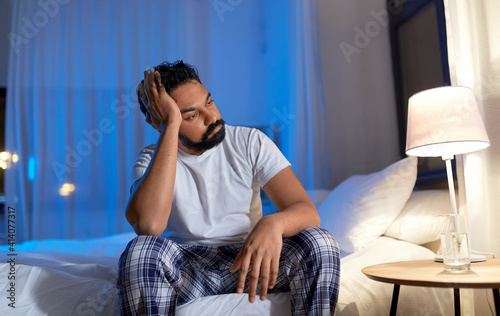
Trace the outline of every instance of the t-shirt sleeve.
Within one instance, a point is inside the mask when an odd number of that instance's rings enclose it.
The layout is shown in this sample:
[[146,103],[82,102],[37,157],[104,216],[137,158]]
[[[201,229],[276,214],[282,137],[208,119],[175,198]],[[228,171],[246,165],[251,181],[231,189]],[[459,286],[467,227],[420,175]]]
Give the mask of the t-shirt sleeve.
[[252,161],[255,180],[259,183],[261,187],[262,187],[279,172],[285,168],[291,165],[273,141],[265,134],[258,130],[254,130],[250,137],[248,149],[250,151],[249,155]]
[[151,161],[155,148],[155,144],[146,147],[140,152],[136,161],[132,169],[132,181],[131,188],[137,180],[139,180],[145,173]]

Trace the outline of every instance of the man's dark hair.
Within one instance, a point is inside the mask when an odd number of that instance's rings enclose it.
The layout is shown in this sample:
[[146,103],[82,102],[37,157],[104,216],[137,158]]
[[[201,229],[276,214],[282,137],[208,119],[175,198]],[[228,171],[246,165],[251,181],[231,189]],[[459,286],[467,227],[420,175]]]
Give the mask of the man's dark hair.
[[[160,73],[161,77],[161,83],[165,89],[168,94],[173,91],[180,86],[189,82],[193,80],[197,81],[201,84],[196,68],[187,63],[185,63],[181,60],[178,60],[172,63],[164,62],[158,65],[153,68]],[[138,99],[140,106],[141,112],[146,116],[146,108],[142,101],[140,94],[140,86],[139,84],[136,90]],[[145,81],[142,79],[141,83]]]

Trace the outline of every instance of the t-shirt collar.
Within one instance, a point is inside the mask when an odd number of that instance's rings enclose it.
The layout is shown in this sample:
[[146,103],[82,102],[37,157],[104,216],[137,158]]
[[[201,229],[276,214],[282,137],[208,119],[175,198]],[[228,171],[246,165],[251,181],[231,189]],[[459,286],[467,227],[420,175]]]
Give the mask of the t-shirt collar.
[[202,161],[204,160],[212,154],[221,144],[218,144],[212,148],[205,151],[200,155],[194,155],[184,152],[182,149],[178,148],[178,158],[179,158],[184,161],[190,161],[194,162],[198,161]]

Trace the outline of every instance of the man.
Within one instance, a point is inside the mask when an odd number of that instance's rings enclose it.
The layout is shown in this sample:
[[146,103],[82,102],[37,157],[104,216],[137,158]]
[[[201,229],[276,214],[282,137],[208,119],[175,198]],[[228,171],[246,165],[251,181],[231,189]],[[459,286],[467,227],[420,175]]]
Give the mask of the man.
[[[138,88],[139,101],[147,122],[160,133],[157,143],[147,147],[141,152],[133,171],[135,179],[126,211],[126,217],[138,236],[130,242],[120,259],[119,289],[121,312],[125,315],[175,315],[175,307],[202,296],[230,293],[248,293],[249,301],[254,302],[257,291],[262,301],[269,292],[291,291],[292,315],[333,315],[338,295],[339,269],[338,247],[333,237],[326,231],[317,227],[320,221],[317,210],[291,169],[288,162],[270,139],[256,129],[226,126],[210,94],[201,83],[196,70],[182,61],[163,64],[144,72],[144,79]],[[263,217],[260,196],[261,186],[279,211]]]

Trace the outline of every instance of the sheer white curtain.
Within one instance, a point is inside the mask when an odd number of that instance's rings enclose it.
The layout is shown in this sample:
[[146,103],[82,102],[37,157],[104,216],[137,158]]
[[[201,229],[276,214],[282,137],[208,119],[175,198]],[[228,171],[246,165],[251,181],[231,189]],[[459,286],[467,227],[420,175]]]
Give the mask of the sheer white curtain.
[[130,169],[140,148],[155,141],[157,136],[153,130],[146,127],[138,111],[134,92],[143,68],[156,64],[167,59],[186,58],[194,63],[205,64],[205,54],[198,53],[203,43],[192,43],[184,39],[195,33],[205,38],[202,14],[186,14],[203,8],[193,6],[193,1],[151,1],[149,6],[133,1],[13,1],[13,21],[9,37],[11,46],[9,63],[6,125],[6,150],[20,158],[6,172],[6,205],[15,208],[17,213],[17,242],[27,239],[97,237],[130,229],[123,216],[130,183]]
[[[13,11],[12,26],[9,35],[10,51],[6,123],[6,149],[14,157],[5,173],[6,205],[16,209],[17,223],[17,242],[30,239],[98,237],[131,230],[123,214],[129,194],[131,168],[140,149],[157,141],[158,133],[144,123],[136,102],[135,89],[144,69],[166,60],[184,59],[198,68],[202,82],[211,92],[226,122],[235,125],[265,126],[274,123],[286,125],[281,134],[286,154],[305,186],[322,187],[323,160],[315,154],[321,138],[321,100],[318,63],[314,56],[315,4],[296,0],[292,5],[287,1],[200,1],[196,0],[176,1],[95,0],[83,1],[56,0],[50,1],[12,1]],[[283,124],[283,117],[275,113],[284,113],[287,124]]]
[[267,104],[270,123],[279,131],[281,148],[286,157],[290,160],[293,170],[306,189],[319,189],[328,187],[328,148],[326,141],[325,117],[322,91],[317,8],[317,1],[287,0],[278,0],[274,1],[266,1],[265,19],[266,41],[266,50]]
[[291,124],[285,127],[287,137],[284,148],[286,156],[290,158],[292,165],[299,166],[295,171],[305,187],[309,189],[328,188],[328,150],[326,139],[325,117],[321,79],[321,65],[319,49],[319,38],[316,1],[309,1],[295,0],[290,3],[290,32],[294,35],[290,37],[290,84],[289,88],[290,94],[290,113],[295,114],[290,117]]
[[464,184],[460,189],[466,196],[466,205],[469,218],[472,248],[481,251],[493,252],[496,256],[500,256],[500,236],[498,232],[500,225],[500,127],[498,123],[500,119],[500,39],[498,35],[500,31],[500,2],[493,0],[476,0],[472,1],[445,1],[447,14],[447,30],[450,72],[453,85],[467,86],[473,89],[492,145],[485,150],[463,156],[464,166]]

